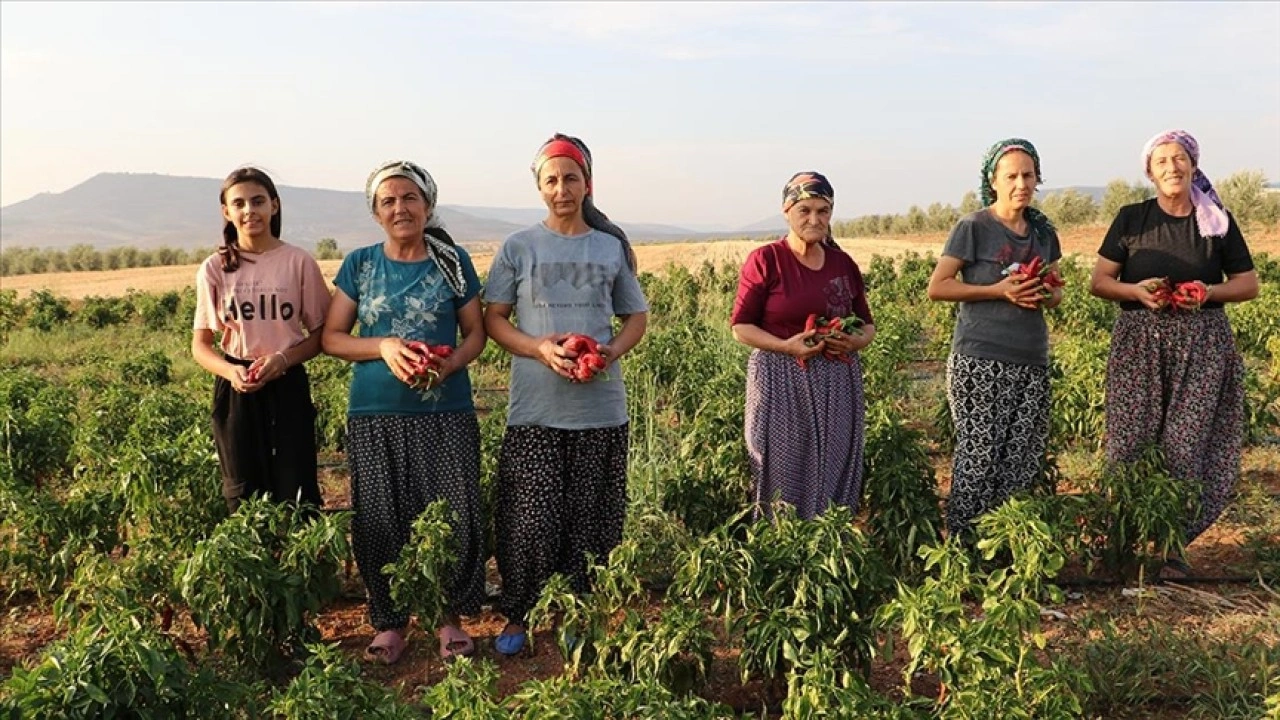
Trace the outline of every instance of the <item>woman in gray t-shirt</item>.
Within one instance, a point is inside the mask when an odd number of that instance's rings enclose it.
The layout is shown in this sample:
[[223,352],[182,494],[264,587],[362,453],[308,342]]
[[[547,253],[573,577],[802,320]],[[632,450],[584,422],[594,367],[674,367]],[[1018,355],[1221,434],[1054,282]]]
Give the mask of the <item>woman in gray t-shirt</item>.
[[[564,573],[578,593],[589,590],[586,554],[602,562],[621,540],[626,505],[628,417],[619,359],[639,342],[646,328],[648,306],[636,276],[635,257],[624,232],[593,206],[590,152],[579,139],[557,134],[540,148],[532,168],[549,215],[542,223],[507,237],[494,259],[484,292],[486,329],[495,342],[513,355],[506,429],[499,455],[495,516],[498,568],[502,578],[502,611],[509,622],[494,644],[502,655],[519,654],[526,642],[525,618],[552,573]],[[587,335],[597,343],[607,376],[586,382],[574,382],[575,353],[561,344],[571,334]],[[622,319],[617,335],[612,332],[612,318]]]
[[1047,328],[1042,311],[1061,302],[1062,288],[1036,270],[1037,265],[1052,273],[1061,254],[1057,235],[1047,218],[1030,205],[1041,176],[1039,155],[1030,141],[1014,138],[993,144],[984,158],[980,191],[984,208],[961,219],[951,232],[927,287],[930,300],[960,302],[947,369],[947,393],[956,433],[947,521],[950,534],[969,535],[976,517],[999,506],[1014,493],[1029,488],[1040,475],[1048,437],[1050,408]]

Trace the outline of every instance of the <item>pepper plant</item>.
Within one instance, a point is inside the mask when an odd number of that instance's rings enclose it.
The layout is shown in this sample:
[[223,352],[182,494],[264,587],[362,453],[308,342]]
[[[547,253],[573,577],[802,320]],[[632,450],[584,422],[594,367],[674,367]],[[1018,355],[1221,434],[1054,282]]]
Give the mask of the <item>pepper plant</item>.
[[196,625],[208,632],[210,649],[220,652],[247,668],[281,662],[289,646],[296,648],[316,633],[311,623],[315,614],[341,592],[339,573],[349,553],[347,537],[351,513],[343,512],[313,517],[307,510],[288,503],[276,503],[256,496],[246,500],[230,518],[218,525],[210,537],[197,543],[189,555],[176,569],[174,582]]
[[440,624],[448,610],[447,591],[451,585],[453,572],[456,566],[456,546],[448,503],[442,498],[429,504],[413,523],[409,541],[402,547],[397,561],[383,566],[382,573],[389,576],[391,596],[396,603],[417,617],[418,623],[425,627],[435,627]]
[[871,620],[890,585],[883,562],[865,535],[853,525],[850,509],[835,505],[813,520],[801,520],[790,506],[779,503],[767,516],[748,524],[731,521],[681,555],[668,597],[698,601],[709,600],[711,613],[722,616],[730,642],[741,648],[739,661],[743,683],[754,673],[771,681],[781,678],[785,671],[824,646],[833,649],[841,664],[867,670],[876,647]]

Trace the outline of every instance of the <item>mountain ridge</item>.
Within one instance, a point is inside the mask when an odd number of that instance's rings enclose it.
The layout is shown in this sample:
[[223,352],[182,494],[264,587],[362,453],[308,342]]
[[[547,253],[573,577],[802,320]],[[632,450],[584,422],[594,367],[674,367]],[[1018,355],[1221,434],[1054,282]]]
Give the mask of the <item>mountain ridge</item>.
[[[220,242],[221,213],[215,201],[221,186],[220,179],[150,173],[102,172],[65,191],[42,193],[0,209],[0,248],[29,247],[59,250],[82,244],[99,249],[128,246],[144,249],[167,246],[177,249],[210,248]],[[285,240],[312,249],[321,238],[333,238],[343,251],[380,241],[382,234],[368,214],[363,192],[282,185]],[[445,225],[460,244],[467,246],[498,243],[511,233],[539,222],[546,214],[543,208],[514,208],[442,204],[438,210]],[[634,243],[775,237],[787,231],[784,218],[778,213],[741,227],[716,229],[703,224],[696,229],[654,222],[619,222]],[[1072,188],[1098,199],[1106,188],[1083,186]]]

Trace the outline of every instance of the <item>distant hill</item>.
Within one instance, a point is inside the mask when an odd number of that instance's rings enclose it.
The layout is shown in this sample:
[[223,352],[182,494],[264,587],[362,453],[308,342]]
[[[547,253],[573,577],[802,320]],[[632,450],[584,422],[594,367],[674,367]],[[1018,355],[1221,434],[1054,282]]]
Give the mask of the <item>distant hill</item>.
[[[212,246],[220,242],[221,215],[216,201],[222,180],[154,174],[103,173],[61,193],[45,193],[0,209],[0,247],[66,248],[76,244],[87,244],[99,249],[122,246],[149,248],[164,246],[186,249]],[[363,192],[281,186],[285,240],[311,249],[319,239],[332,236],[343,251],[378,241],[383,236],[366,208]],[[457,241],[465,245],[499,242],[512,232],[540,221],[546,210],[531,208],[499,208],[443,205],[438,209],[445,224]],[[701,232],[669,225],[622,222],[622,226],[636,243],[733,236],[736,232]]]

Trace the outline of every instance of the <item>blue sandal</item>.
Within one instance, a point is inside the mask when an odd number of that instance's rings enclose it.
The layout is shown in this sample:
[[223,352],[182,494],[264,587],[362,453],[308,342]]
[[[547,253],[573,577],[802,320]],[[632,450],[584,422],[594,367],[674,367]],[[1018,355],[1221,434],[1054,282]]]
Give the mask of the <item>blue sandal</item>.
[[512,656],[519,654],[524,649],[527,638],[527,631],[523,631],[512,633],[507,633],[504,627],[504,632],[495,639],[495,648],[501,655]]

